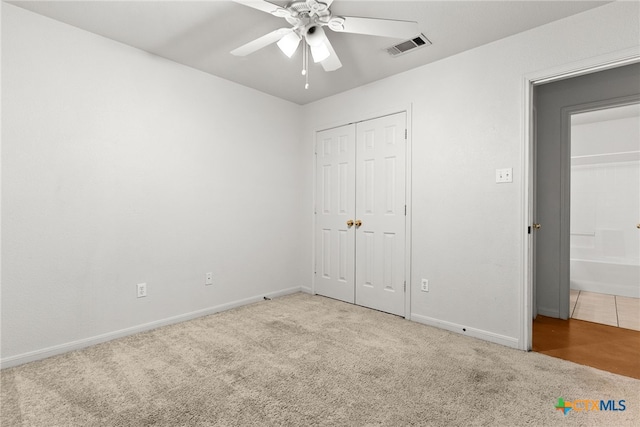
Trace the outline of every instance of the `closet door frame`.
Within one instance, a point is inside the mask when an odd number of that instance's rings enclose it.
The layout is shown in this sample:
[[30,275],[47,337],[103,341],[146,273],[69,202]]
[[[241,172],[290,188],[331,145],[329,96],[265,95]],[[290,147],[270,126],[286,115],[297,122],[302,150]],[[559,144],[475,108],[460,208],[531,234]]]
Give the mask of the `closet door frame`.
[[406,168],[405,177],[405,197],[407,209],[405,227],[405,257],[404,266],[406,282],[405,303],[405,319],[411,320],[411,295],[414,288],[412,278],[411,262],[412,258],[412,143],[412,104],[399,106],[362,113],[357,113],[325,124],[315,125],[310,136],[313,149],[312,153],[313,175],[313,208],[311,213],[312,217],[312,247],[311,294],[316,295],[316,274],[317,244],[316,240],[318,197],[317,190],[317,163],[316,159],[318,150],[317,143],[317,133],[326,130],[404,112],[406,116],[406,127],[407,131],[405,159]]

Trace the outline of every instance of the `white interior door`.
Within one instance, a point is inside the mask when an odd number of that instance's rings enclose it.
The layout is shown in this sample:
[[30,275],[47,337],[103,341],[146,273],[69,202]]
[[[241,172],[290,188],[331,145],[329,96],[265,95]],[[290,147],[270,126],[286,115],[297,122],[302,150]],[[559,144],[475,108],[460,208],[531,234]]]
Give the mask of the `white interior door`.
[[398,315],[405,316],[405,234],[406,212],[405,178],[406,164],[406,113],[400,113],[358,123],[356,127],[356,143],[357,147],[356,174],[356,304]]
[[317,161],[316,192],[316,242],[315,293],[353,303],[355,299],[354,283],[355,227],[346,225],[348,221],[355,219],[355,160],[356,156],[355,125],[347,125],[341,127],[327,130],[317,133],[316,142]]
[[406,156],[406,112],[392,115],[318,132],[316,140],[316,234],[315,293],[398,315],[405,316],[405,296]]

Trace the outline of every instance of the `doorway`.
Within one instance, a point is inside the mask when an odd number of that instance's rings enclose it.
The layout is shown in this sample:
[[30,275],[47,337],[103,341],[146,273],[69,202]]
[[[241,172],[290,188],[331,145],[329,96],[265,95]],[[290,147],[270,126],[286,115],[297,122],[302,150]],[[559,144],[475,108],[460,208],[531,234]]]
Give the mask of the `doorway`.
[[571,115],[579,112],[599,110],[616,105],[626,105],[640,102],[640,64],[632,64],[534,87],[534,109],[536,113],[534,152],[534,186],[533,228],[534,278],[533,317],[539,314],[549,317],[568,319],[570,315],[570,247],[571,227],[570,220],[571,204],[571,152],[570,147]]
[[[571,117],[575,114],[640,102],[640,64],[634,63],[555,82],[542,84],[533,87],[531,160],[531,226],[530,277],[532,278],[531,313],[534,319],[530,347],[536,351],[614,372],[622,362],[629,364],[631,370],[622,375],[638,376],[637,366],[640,332],[596,324],[571,318],[570,284],[571,280],[571,234],[588,234],[572,227],[580,225],[579,219],[571,220],[572,207],[571,202]],[[607,138],[609,146],[613,145],[613,134]],[[597,327],[611,329],[595,332]]]
[[405,317],[406,269],[406,222],[407,140],[407,112],[402,112],[321,131],[316,134],[316,203],[314,293]]
[[640,209],[640,103],[632,103],[573,113],[570,118],[571,182],[570,233],[570,318],[640,331]]

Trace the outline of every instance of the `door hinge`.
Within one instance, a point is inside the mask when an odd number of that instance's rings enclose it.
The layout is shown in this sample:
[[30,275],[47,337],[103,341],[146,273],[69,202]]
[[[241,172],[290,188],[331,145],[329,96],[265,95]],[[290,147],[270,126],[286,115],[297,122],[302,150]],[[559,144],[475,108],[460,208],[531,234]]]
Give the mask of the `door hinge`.
[[531,234],[531,226],[528,226],[528,234]]

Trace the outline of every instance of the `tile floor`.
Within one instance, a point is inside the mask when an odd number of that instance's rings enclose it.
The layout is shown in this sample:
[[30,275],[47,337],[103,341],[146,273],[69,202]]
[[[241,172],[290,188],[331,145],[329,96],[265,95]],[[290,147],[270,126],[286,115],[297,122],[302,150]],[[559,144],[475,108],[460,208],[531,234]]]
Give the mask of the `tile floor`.
[[636,298],[624,297],[577,290],[571,289],[570,302],[571,300],[571,318],[618,327],[640,331],[640,299]]

